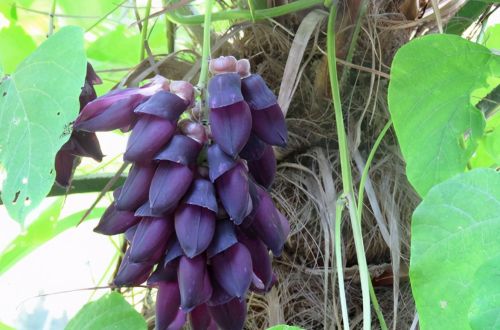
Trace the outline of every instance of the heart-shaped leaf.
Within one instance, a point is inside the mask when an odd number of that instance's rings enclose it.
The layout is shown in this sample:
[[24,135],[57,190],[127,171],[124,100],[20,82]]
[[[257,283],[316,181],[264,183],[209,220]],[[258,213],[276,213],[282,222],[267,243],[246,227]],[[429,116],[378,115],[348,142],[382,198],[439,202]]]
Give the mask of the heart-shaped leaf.
[[86,330],[109,329],[132,330],[147,330],[146,322],[143,317],[124,299],[122,295],[116,292],[112,292],[97,300],[86,304],[68,324],[64,330]]
[[402,47],[395,56],[391,70],[391,77],[388,94],[389,108],[400,147],[407,164],[407,177],[420,196],[424,196],[431,187],[459,173],[464,172],[468,162],[476,148],[478,139],[482,136],[484,127],[484,116],[474,105],[500,82],[500,57],[495,55],[487,48],[456,36],[448,35],[430,35],[416,39]]
[[498,237],[500,230],[500,173],[490,169],[477,169],[458,175],[432,188],[413,214],[411,233],[410,279],[422,329],[470,329],[468,316],[469,308],[480,292],[473,284],[479,268],[489,259],[500,252],[500,241]]
[[79,97],[86,73],[86,59],[83,46],[83,31],[77,27],[65,27],[48,39],[16,68],[13,74],[4,78],[0,85],[0,162],[7,176],[3,184],[1,198],[12,218],[22,223],[27,214],[40,203],[50,190],[54,181],[54,159],[57,152],[70,136],[70,123],[76,118],[79,108]]

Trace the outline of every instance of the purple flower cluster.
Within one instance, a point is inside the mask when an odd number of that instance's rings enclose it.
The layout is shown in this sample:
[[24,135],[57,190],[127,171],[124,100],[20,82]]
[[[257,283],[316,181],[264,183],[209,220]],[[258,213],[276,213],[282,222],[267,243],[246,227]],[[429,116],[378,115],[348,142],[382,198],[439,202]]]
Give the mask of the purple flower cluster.
[[74,126],[89,132],[121,128],[131,129],[124,160],[134,163],[123,186],[114,191],[114,200],[102,217],[94,231],[107,235],[124,233],[129,245],[114,281],[116,286],[134,286],[145,282],[158,288],[156,304],[156,329],[180,329],[189,320],[192,329],[220,329],[235,330],[243,328],[246,315],[246,295],[249,290],[260,293],[268,292],[277,280],[272,270],[270,250],[275,257],[280,255],[290,230],[287,219],[275,206],[268,191],[274,179],[276,164],[272,145],[285,146],[287,139],[287,130],[283,115],[273,94],[259,75],[250,75],[247,61],[237,63],[233,57],[214,60],[212,67],[213,76],[208,85],[209,125],[205,126],[195,118],[178,120],[182,113],[193,112],[194,90],[190,83],[157,79],[144,87],[112,92],[87,104]]

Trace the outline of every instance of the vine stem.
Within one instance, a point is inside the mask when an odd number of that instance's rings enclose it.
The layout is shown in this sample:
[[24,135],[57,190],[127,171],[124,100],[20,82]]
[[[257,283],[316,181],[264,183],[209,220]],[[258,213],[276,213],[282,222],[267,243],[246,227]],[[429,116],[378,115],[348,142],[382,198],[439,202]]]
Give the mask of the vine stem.
[[203,92],[205,88],[207,82],[209,65],[210,54],[211,24],[212,14],[213,0],[205,0],[205,11],[203,27],[203,38],[202,55],[201,64],[200,77],[197,86],[202,92],[202,97],[205,96]]
[[[266,9],[259,9],[252,11],[235,9],[237,10],[229,10],[215,13],[211,16],[212,21],[235,20],[241,19],[246,20],[256,20],[270,18],[284,15],[312,7],[323,3],[323,0],[299,0],[283,5]],[[172,22],[183,25],[194,25],[203,23],[204,19],[204,15],[183,15],[179,14],[175,11],[167,11],[165,13]],[[213,0],[206,0],[207,7],[209,2]]]
[[[145,53],[147,38],[148,24],[149,20],[145,20],[142,26],[141,35],[141,44],[140,61],[144,60],[145,56]],[[148,0],[146,5],[145,12],[145,17],[149,17],[151,9],[152,1],[153,0]]]
[[336,64],[335,23],[337,12],[337,3],[332,3],[330,10],[327,34],[327,45],[328,65],[332,94],[336,127],[338,138],[341,167],[343,189],[343,193],[346,198],[348,203],[348,207],[354,239],[360,276],[363,302],[363,329],[367,330],[371,330],[371,314],[368,265],[367,265],[361,229],[361,222],[358,216],[356,204],[356,200],[354,195],[350,161],[348,151],[348,146],[346,133],[343,120],[343,116],[340,98],[340,91]]
[[51,36],[53,34],[54,26],[54,21],[56,6],[56,0],[52,0],[50,13],[49,14],[49,25],[48,30],[47,37]]

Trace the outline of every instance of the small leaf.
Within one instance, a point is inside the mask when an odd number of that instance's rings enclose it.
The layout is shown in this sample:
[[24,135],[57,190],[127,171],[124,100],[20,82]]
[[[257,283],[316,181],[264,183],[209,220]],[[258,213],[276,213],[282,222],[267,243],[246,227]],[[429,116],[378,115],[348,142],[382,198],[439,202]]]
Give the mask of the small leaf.
[[392,65],[388,99],[389,108],[400,147],[407,164],[407,177],[418,193],[422,196],[434,185],[464,171],[469,160],[476,148],[478,139],[483,135],[484,119],[482,114],[474,105],[500,82],[500,57],[495,55],[487,48],[456,36],[448,35],[428,35],[414,40],[402,47],[396,55]]
[[490,169],[477,169],[458,175],[432,188],[413,214],[411,233],[411,247],[410,276],[412,289],[420,319],[421,329],[469,329],[468,311],[471,304],[480,292],[472,285],[479,268],[492,256],[497,255],[500,250],[500,241],[497,236],[500,231],[500,173]]
[[472,284],[472,288],[475,292],[475,297],[471,306],[470,307],[468,316],[470,325],[474,330],[495,329],[500,325],[500,286],[498,285],[500,282],[500,273],[498,265],[500,265],[500,253],[488,260],[479,267],[474,276]]
[[135,330],[143,330],[147,329],[146,323],[143,317],[124,299],[122,295],[116,292],[111,292],[97,300],[86,304],[68,324],[64,330],[102,330],[106,329]]
[[498,112],[486,122],[485,133],[483,137],[478,141],[478,146],[472,159],[470,163],[472,168],[485,167],[491,167],[500,166],[500,112]]
[[3,186],[1,198],[12,218],[22,223],[27,214],[39,204],[51,189],[54,181],[54,159],[57,152],[70,136],[69,125],[77,116],[79,108],[79,97],[86,73],[86,61],[83,45],[83,31],[76,27],[65,27],[45,41],[41,46],[22,62],[11,76],[2,81],[0,88],[0,161],[7,174]]
[[12,73],[20,62],[36,49],[36,45],[33,39],[25,31],[22,27],[15,25],[11,22],[11,26],[0,30],[0,63],[3,67],[5,73]]
[[488,27],[484,35],[484,38],[482,42],[485,46],[491,49],[493,49],[500,50],[500,24],[498,24]]

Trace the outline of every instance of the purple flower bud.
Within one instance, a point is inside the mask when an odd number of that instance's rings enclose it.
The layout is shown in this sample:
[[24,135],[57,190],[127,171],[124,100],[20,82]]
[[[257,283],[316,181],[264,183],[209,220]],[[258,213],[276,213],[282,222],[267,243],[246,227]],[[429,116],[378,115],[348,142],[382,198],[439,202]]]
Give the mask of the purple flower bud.
[[255,134],[265,142],[269,144],[284,147],[286,147],[288,140],[288,136],[286,124],[284,116],[279,105],[276,104],[268,108],[260,110],[256,110],[252,109],[251,113],[252,117],[252,129]]
[[175,132],[176,125],[174,121],[168,120],[160,117],[144,114],[146,115],[141,115],[134,127],[128,141],[126,151],[124,155],[124,160],[132,162],[143,162],[152,160],[155,154],[168,142]]
[[151,97],[146,101],[139,105],[134,111],[135,113],[140,115],[144,114],[151,115],[165,119],[169,121],[176,121],[179,117],[186,109],[189,103],[178,96],[170,92],[166,91],[159,91]]
[[164,264],[167,264],[174,261],[174,260],[183,255],[183,251],[178,240],[176,236],[173,236],[170,240],[167,245],[167,250],[164,261]]
[[139,223],[130,248],[130,260],[137,263],[151,261],[151,258],[157,250],[165,251],[167,243],[170,237],[174,233],[173,219],[169,218],[151,218],[143,218]]
[[133,212],[127,211],[120,211],[116,209],[115,203],[112,203],[107,209],[102,216],[98,224],[94,229],[94,233],[95,232],[106,235],[114,235],[118,234],[123,233],[129,229],[137,224],[141,219],[140,217],[136,217]]
[[114,284],[117,286],[132,286],[139,285],[145,282],[149,276],[153,268],[153,263],[131,263],[130,258],[129,250],[127,250],[120,265],[118,272],[114,280]]
[[208,103],[210,108],[219,108],[229,106],[236,103],[243,101],[243,96],[241,90],[241,81],[240,76],[236,73],[224,73],[213,76],[210,80],[208,84]]
[[162,161],[158,167],[151,182],[149,189],[149,202],[153,212],[162,213],[168,213],[173,211],[177,206],[179,202],[186,193],[190,186],[193,179],[193,171],[188,166],[168,161]]
[[269,189],[272,184],[274,180],[275,175],[277,166],[273,148],[268,144],[261,157],[256,160],[248,161],[248,165],[249,171],[252,176],[259,184],[268,189]]
[[206,304],[202,304],[198,306],[190,313],[189,317],[191,328],[193,330],[205,330],[209,329],[212,322],[212,319],[208,311],[207,305]]
[[60,149],[66,151],[76,156],[86,157],[90,157],[99,162],[102,161],[103,155],[100,146],[99,142],[95,133],[86,132],[82,131],[74,131],[69,139]]
[[209,176],[211,181],[214,182],[218,178],[229,170],[233,168],[237,163],[234,159],[224,152],[218,144],[214,143],[207,150],[207,157],[209,168]]
[[142,205],[148,200],[149,190],[149,186],[153,177],[156,168],[151,164],[144,164],[136,163],[132,167],[122,188],[119,196],[116,200],[116,207],[120,210],[135,210]]
[[159,212],[155,212],[151,209],[149,201],[145,203],[136,210],[134,215],[138,217],[162,217],[163,215],[163,213]]
[[164,330],[181,330],[185,324],[187,320],[187,316],[186,313],[181,310],[179,310],[176,315],[175,320]]
[[252,261],[250,253],[244,245],[240,243],[236,243],[228,249],[218,254],[211,259],[212,263],[212,271],[216,280],[228,294],[238,297],[244,297],[250,285],[252,278]]
[[174,322],[180,309],[180,295],[178,283],[175,281],[171,282],[159,282],[158,285],[159,285],[156,300],[156,322],[155,329],[161,330],[168,329],[170,325]]
[[114,90],[88,103],[82,110],[79,116],[74,123],[74,129],[92,132],[101,131],[107,131],[127,127],[133,124],[136,117],[133,111],[139,104],[157,92],[165,89],[166,79],[162,77],[155,77],[152,83],[146,85],[140,88],[129,88],[122,90]]
[[239,155],[242,158],[248,161],[252,161],[261,158],[265,151],[267,146],[268,145],[261,140],[253,133],[252,132],[245,146],[241,151]]
[[196,205],[182,204],[184,205],[179,206],[175,214],[175,230],[179,242],[186,256],[193,258],[206,250],[212,240],[215,229],[215,213],[212,211]]
[[238,240],[251,252],[251,256],[253,269],[253,273],[256,275],[263,285],[263,288],[252,288],[255,289],[260,289],[266,292],[270,290],[273,278],[271,258],[268,251],[267,247],[257,238],[250,237],[241,232],[238,235]]
[[209,312],[221,330],[238,330],[243,329],[247,312],[246,307],[246,301],[236,298],[225,304],[214,306],[209,306]]
[[154,157],[154,160],[165,161],[169,161],[180,164],[185,165],[190,165],[195,164],[202,147],[202,144],[195,140],[184,135],[176,134],[172,138],[168,144]]
[[56,183],[63,187],[68,187],[70,183],[73,174],[73,170],[76,166],[79,160],[72,154],[67,151],[59,150],[55,158],[55,165],[56,177],[55,179]]
[[73,126],[74,130],[79,130],[92,132],[101,131],[109,131],[131,125],[135,119],[135,115],[132,110],[145,98],[137,93],[137,89],[131,88],[106,94],[88,103],[82,110],[75,122]]
[[215,195],[215,189],[213,185],[210,181],[203,179],[199,178],[194,180],[184,199],[184,203],[192,205],[200,206],[208,209],[216,213],[217,213],[218,209],[217,203]]
[[253,222],[251,226],[252,228],[273,253],[276,257],[280,255],[285,242],[287,238],[286,228],[283,228],[282,222],[280,218],[278,210],[276,209],[270,196],[266,191],[261,188],[258,188],[258,192],[260,197],[260,202],[258,207],[255,211]]
[[135,225],[126,230],[124,234],[125,238],[129,244],[132,242],[134,236],[138,226],[138,224]]
[[279,219],[280,219],[281,227],[283,231],[285,237],[288,237],[290,233],[291,230],[290,225],[288,220],[282,213],[278,211]]
[[230,170],[221,175],[215,182],[217,192],[226,211],[234,222],[238,225],[242,223],[244,218],[250,213],[252,204],[249,192],[248,174],[244,165],[240,162]]
[[226,219],[221,220],[217,220],[216,225],[215,232],[212,241],[209,246],[207,250],[207,254],[208,258],[212,258],[215,255],[227,249],[238,242],[235,231],[235,227],[233,223]]
[[211,127],[211,133],[214,139],[220,146],[222,150],[233,157],[236,157],[248,141],[252,127],[252,116],[249,108],[245,101],[241,101],[227,106],[215,108],[211,108],[209,116]]
[[161,282],[170,282],[175,281],[177,286],[177,270],[179,262],[178,259],[165,264],[164,262],[158,264],[155,270],[148,279],[147,283],[149,286],[156,285]]
[[215,278],[213,270],[213,266],[209,266],[209,271],[213,292],[212,290],[212,295],[210,299],[207,303],[208,306],[215,306],[227,303],[235,297],[234,295],[231,295],[224,290],[220,285]]
[[178,279],[181,298],[181,307],[184,312],[188,312],[194,309],[197,305],[202,304],[208,301],[212,294],[212,288],[208,272],[206,266],[206,259],[204,255],[199,255],[192,259],[184,256],[180,258],[180,261],[178,269]]
[[278,103],[275,95],[268,87],[265,81],[259,74],[253,74],[241,80],[241,90],[244,98],[251,108],[251,109],[260,110],[267,108]]

